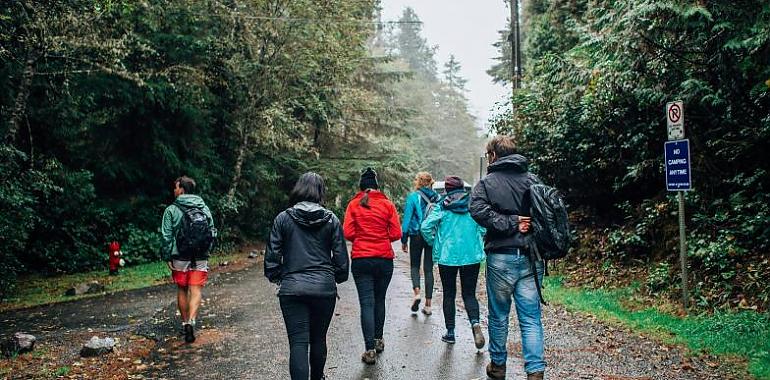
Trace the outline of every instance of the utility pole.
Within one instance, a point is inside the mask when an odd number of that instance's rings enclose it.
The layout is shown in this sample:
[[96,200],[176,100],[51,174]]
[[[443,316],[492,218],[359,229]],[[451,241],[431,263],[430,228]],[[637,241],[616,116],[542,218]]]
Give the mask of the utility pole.
[[511,41],[511,54],[512,76],[512,91],[514,95],[517,89],[521,88],[521,80],[522,76],[521,67],[520,25],[519,20],[519,0],[510,0],[511,18],[511,32],[508,39]]

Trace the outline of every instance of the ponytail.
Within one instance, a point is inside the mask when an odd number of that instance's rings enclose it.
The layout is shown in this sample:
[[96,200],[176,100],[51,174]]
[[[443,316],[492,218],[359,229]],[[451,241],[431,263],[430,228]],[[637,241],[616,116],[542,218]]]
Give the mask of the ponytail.
[[370,193],[371,189],[366,189],[364,194],[359,203],[362,207],[366,208],[370,208],[369,203],[369,191]]

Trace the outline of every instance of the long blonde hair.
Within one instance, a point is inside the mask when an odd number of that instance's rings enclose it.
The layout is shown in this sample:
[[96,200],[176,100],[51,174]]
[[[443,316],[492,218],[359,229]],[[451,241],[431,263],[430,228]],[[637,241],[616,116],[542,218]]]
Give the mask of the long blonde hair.
[[414,187],[416,191],[423,187],[428,187],[433,186],[434,180],[430,173],[426,172],[418,172],[415,177],[414,182]]

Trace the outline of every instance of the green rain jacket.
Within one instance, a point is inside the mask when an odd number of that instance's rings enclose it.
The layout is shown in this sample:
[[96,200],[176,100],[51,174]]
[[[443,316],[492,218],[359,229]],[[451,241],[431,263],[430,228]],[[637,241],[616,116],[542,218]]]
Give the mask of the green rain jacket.
[[[160,253],[163,261],[170,261],[174,259],[178,259],[179,256],[176,245],[176,237],[181,227],[183,213],[181,209],[172,203],[165,209],[162,220],[161,229],[161,233],[162,237]],[[209,225],[213,230],[214,224],[213,219],[210,211],[200,196],[191,194],[182,194],[176,198],[176,202],[178,202],[183,206],[201,208],[208,218]]]

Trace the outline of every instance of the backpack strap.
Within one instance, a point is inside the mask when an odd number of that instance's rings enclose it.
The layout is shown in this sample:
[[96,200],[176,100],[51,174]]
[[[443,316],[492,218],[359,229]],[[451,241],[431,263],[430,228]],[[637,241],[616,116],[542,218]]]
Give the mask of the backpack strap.
[[543,260],[541,256],[538,248],[536,244],[531,237],[528,237],[527,242],[529,256],[532,274],[534,279],[540,300],[543,305],[549,305],[545,301],[542,294],[542,285],[537,274],[536,263],[539,261],[543,261],[544,265],[544,275],[547,275],[547,261]]
[[417,190],[417,191],[420,196],[426,203],[426,205],[432,203],[436,203],[430,199],[423,191],[419,190]]

